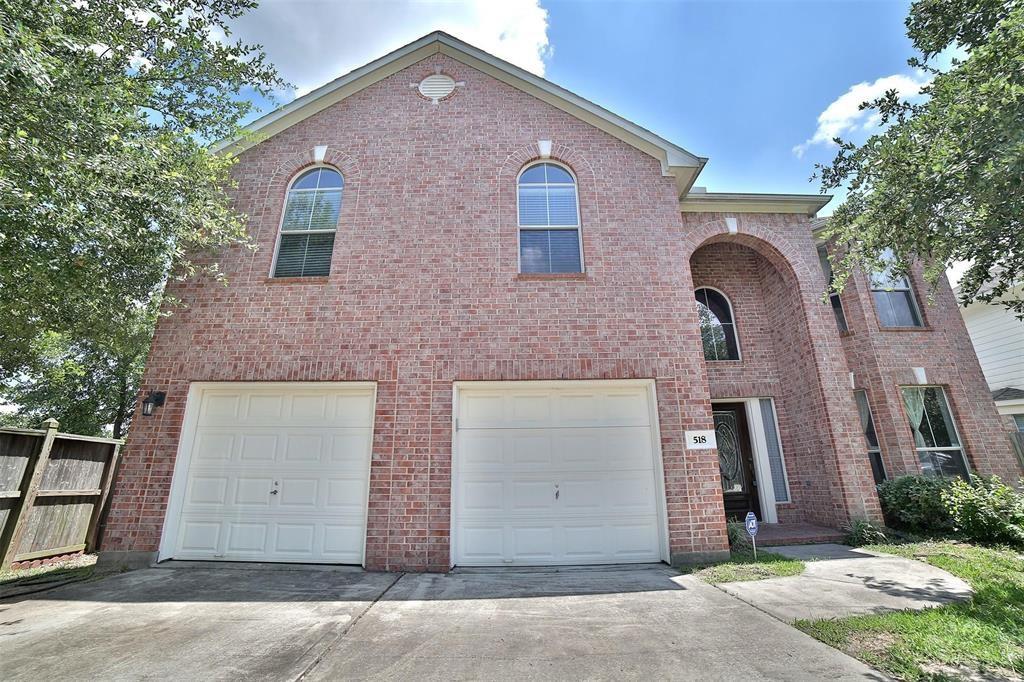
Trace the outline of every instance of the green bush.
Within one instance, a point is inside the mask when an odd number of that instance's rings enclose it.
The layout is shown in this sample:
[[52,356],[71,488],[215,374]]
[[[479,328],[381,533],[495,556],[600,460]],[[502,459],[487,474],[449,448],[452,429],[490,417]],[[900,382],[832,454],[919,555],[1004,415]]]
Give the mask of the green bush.
[[994,476],[988,477],[976,476],[969,482],[957,479],[940,495],[951,517],[954,530],[968,540],[982,544],[995,544],[1024,545],[1024,496]]
[[878,544],[888,544],[889,538],[883,529],[877,526],[870,521],[861,519],[852,521],[848,526],[844,528],[846,535],[844,540],[845,544],[855,547]]
[[952,519],[944,503],[942,493],[952,485],[949,479],[921,476],[904,476],[888,480],[878,486],[879,500],[888,525],[919,533],[934,534],[948,534],[953,528]]
[[746,530],[744,522],[729,522],[727,525],[727,532],[729,544],[731,549],[749,549],[752,545],[750,537]]

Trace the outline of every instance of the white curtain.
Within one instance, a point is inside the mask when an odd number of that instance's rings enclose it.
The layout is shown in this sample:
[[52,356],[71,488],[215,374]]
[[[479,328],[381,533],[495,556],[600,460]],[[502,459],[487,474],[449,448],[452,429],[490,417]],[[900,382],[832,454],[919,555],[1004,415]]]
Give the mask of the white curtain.
[[915,443],[917,447],[925,447],[926,443],[919,429],[924,415],[924,393],[923,389],[913,388],[904,388],[902,392],[904,401],[908,414],[914,437]]

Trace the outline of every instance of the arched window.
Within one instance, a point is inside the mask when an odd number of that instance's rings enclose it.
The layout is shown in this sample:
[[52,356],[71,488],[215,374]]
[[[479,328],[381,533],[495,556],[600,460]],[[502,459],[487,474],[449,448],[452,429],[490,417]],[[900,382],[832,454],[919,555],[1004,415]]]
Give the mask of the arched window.
[[273,270],[273,277],[327,276],[330,272],[331,260],[342,200],[343,179],[340,173],[331,168],[317,167],[302,174],[293,182],[287,194]]
[[698,308],[701,333],[705,359],[709,361],[736,360],[740,358],[734,319],[729,301],[721,292],[710,288],[698,288],[695,292]]
[[582,273],[580,225],[576,181],[568,169],[556,163],[542,162],[526,167],[518,178],[518,211],[520,262],[520,271],[524,273]]

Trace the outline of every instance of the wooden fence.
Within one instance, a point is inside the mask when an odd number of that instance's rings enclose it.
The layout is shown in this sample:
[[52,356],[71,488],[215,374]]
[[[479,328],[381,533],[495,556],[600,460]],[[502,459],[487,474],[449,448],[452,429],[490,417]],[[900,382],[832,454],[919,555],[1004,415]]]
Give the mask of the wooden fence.
[[98,530],[112,484],[122,440],[58,433],[59,423],[53,419],[45,421],[45,430],[0,429],[0,571],[14,563],[96,548]]

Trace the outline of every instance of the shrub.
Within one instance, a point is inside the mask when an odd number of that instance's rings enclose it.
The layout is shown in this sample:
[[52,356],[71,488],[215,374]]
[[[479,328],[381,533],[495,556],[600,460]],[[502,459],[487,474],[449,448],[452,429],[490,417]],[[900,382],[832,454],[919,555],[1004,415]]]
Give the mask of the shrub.
[[888,524],[894,527],[922,533],[949,533],[953,527],[952,520],[942,498],[942,493],[952,484],[949,479],[921,476],[904,476],[886,481],[878,486],[879,499]]
[[1024,545],[1024,496],[994,476],[988,477],[976,476],[969,482],[957,479],[941,494],[950,515],[954,530],[968,540],[983,544],[997,544]]
[[846,531],[845,544],[855,547],[876,544],[886,544],[890,541],[884,530],[867,520],[853,520],[844,530]]
[[744,523],[738,522],[731,522],[727,524],[727,531],[728,541],[731,549],[749,549],[752,545],[749,534],[747,532]]

